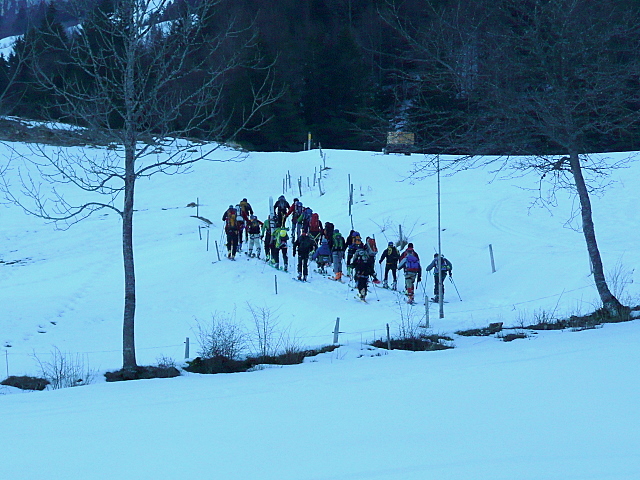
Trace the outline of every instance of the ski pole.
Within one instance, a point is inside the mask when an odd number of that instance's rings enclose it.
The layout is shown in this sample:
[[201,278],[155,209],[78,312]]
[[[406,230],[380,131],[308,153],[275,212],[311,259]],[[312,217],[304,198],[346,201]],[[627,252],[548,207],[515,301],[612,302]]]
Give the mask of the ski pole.
[[377,299],[378,302],[379,300],[379,298],[377,293],[377,289],[373,283],[372,281],[371,283],[371,287],[375,294]]
[[452,276],[449,276],[449,278],[454,286],[455,289],[459,297],[460,301],[462,301],[462,300],[456,285],[452,278]]

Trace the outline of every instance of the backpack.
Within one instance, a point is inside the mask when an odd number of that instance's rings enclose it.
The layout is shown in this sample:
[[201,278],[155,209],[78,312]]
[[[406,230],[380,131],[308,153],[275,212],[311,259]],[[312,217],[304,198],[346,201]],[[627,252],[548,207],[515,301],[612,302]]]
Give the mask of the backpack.
[[235,228],[237,224],[237,211],[234,209],[229,209],[227,212],[225,227],[227,230]]
[[[286,243],[289,238],[288,234],[287,233],[287,228],[282,228],[276,229],[275,233],[276,239],[275,244],[276,248],[280,248],[287,245],[286,244]],[[282,233],[286,234],[283,237]]]
[[258,220],[256,219],[251,221],[250,220],[248,232],[250,234],[260,234],[261,232],[261,226]]
[[405,268],[405,271],[420,271],[420,264],[418,259],[415,255],[411,254],[407,255],[404,268]]
[[377,253],[378,251],[375,239],[373,238],[368,238],[367,241],[367,243],[370,249],[373,253]]
[[340,250],[340,251],[344,250],[345,246],[345,241],[341,233],[339,232],[333,234],[333,240],[332,244],[333,250]]
[[[448,272],[452,270],[452,266],[450,262],[444,257],[442,257],[441,262],[441,271],[444,272]],[[437,267],[437,262],[436,265]]]
[[304,223],[308,225],[311,219],[311,217],[313,213],[312,209],[309,207],[305,207],[303,215]]
[[313,213],[311,216],[309,223],[309,230],[315,232],[319,232],[321,229],[321,227],[318,213]]
[[352,262],[355,265],[364,265],[368,264],[369,256],[365,249],[358,249],[354,255]]
[[277,211],[282,212],[286,211],[287,207],[287,204],[286,199],[282,198],[279,198],[274,206],[277,210]]

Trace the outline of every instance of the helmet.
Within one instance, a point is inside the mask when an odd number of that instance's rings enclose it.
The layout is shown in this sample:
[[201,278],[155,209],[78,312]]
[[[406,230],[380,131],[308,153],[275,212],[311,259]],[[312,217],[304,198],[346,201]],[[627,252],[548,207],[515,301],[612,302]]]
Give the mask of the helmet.
[[279,237],[283,237],[287,236],[287,234],[286,230],[281,230],[279,235],[281,236]]
[[243,202],[247,202],[247,198],[243,198],[242,200]]
[[256,215],[251,215],[250,218],[251,220],[255,220],[257,218]]
[[353,231],[352,236],[360,236],[360,233],[356,231]]
[[232,205],[228,205],[230,206],[227,208],[231,209],[236,208]]
[[411,249],[415,248],[414,247],[413,243],[408,243],[407,248]]
[[394,246],[394,243],[393,242],[389,242],[388,245],[389,246]]

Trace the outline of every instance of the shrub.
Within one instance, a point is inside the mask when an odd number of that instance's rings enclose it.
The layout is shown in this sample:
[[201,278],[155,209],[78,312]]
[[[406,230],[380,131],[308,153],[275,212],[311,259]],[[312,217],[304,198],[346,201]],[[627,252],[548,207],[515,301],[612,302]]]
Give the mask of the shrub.
[[427,351],[434,351],[454,348],[453,344],[443,342],[453,342],[452,338],[446,336],[422,334],[414,337],[392,338],[388,341],[382,339],[376,340],[370,345],[379,348],[388,349],[390,343],[391,350]]
[[50,382],[43,378],[34,377],[26,376],[11,376],[1,382],[0,383],[2,385],[14,387],[24,390],[36,390],[40,391],[45,389]]
[[199,355],[206,358],[221,357],[236,359],[240,357],[246,349],[247,345],[247,336],[243,328],[235,322],[235,314],[227,314],[219,312],[215,312],[212,316],[210,324],[204,324],[197,320],[197,336],[200,347]]
[[159,366],[139,366],[133,369],[123,369],[113,372],[108,372],[104,374],[107,382],[123,381],[144,379],[161,378],[171,378],[180,376],[180,371],[176,368],[171,366],[167,367]]
[[92,369],[86,364],[83,356],[79,354],[73,354],[60,351],[56,346],[51,353],[48,361],[42,360],[34,354],[33,356],[38,364],[40,371],[40,375],[48,381],[52,390],[90,384],[94,381],[96,375],[96,371]]

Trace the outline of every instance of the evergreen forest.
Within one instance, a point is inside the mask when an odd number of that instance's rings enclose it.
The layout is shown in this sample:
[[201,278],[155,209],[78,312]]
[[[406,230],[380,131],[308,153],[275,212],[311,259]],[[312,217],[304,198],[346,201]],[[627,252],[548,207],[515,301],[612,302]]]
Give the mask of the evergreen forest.
[[[189,25],[200,21],[199,35],[225,36],[225,45],[210,52],[204,47],[191,50],[191,58],[180,60],[188,71],[175,93],[188,97],[204,82],[202,64],[226,63],[231,51],[240,47],[243,59],[220,75],[215,111],[224,121],[224,129],[208,130],[207,121],[192,122],[190,116],[213,114],[186,108],[171,120],[191,137],[206,140],[233,141],[248,149],[267,151],[296,151],[304,148],[310,132],[313,143],[326,148],[383,150],[389,132],[411,132],[416,140],[412,151],[473,154],[527,154],[637,150],[640,104],[640,7],[635,0],[338,0],[175,0],[146,18],[149,29],[138,51],[140,61],[185,40]],[[0,36],[19,35],[11,55],[0,59],[0,114],[36,119],[62,121],[83,126],[84,119],[70,117],[57,90],[70,83],[91,89],[95,79],[87,68],[73,68],[80,42],[108,57],[106,35],[119,27],[118,5],[134,0],[100,0],[96,2],[67,1],[26,5],[0,19]],[[256,86],[268,83],[272,97],[260,105],[260,115],[246,117],[243,112],[256,111]],[[116,61],[102,65],[114,79],[126,75],[123,65]],[[207,3],[212,15],[195,15],[193,10]],[[107,121],[115,129],[126,121],[115,115]],[[220,26],[234,24],[233,31]],[[50,85],[41,78],[54,79]]]

